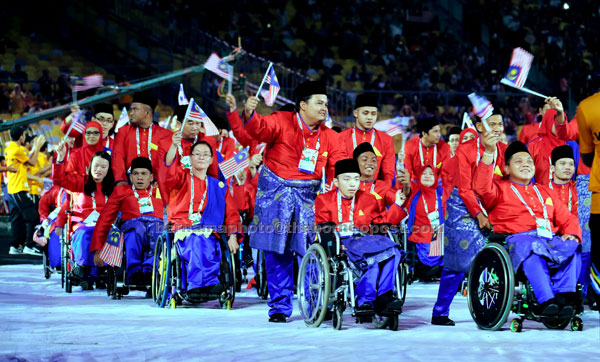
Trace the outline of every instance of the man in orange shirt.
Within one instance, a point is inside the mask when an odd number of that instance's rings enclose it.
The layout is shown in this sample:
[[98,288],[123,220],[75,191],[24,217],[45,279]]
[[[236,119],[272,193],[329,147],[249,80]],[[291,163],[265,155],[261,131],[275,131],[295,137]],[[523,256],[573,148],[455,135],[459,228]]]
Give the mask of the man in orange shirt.
[[578,106],[576,118],[579,130],[579,143],[581,158],[583,162],[586,166],[591,167],[589,189],[592,193],[590,216],[589,224],[591,232],[591,238],[592,242],[591,249],[591,267],[592,285],[597,294],[600,294],[600,245],[598,240],[600,240],[600,162],[594,162],[594,158],[598,158],[600,154],[600,93],[596,93],[582,101]]

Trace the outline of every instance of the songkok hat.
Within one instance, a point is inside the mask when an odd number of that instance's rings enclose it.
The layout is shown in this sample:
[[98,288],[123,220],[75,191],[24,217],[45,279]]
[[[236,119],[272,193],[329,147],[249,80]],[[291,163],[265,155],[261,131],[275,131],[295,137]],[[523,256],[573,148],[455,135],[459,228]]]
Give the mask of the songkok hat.
[[515,141],[508,146],[505,152],[505,164],[508,165],[512,156],[517,153],[524,152],[528,153],[529,155],[529,152],[527,148],[523,143],[519,141]]
[[335,167],[335,177],[337,178],[340,174],[349,173],[356,173],[361,174],[358,162],[354,159],[343,159],[341,160],[336,162]]
[[138,92],[133,95],[133,98],[132,103],[140,103],[148,105],[153,111],[156,106],[158,102],[156,97],[153,96],[153,95],[146,91],[142,92]]
[[574,160],[574,155],[572,147],[568,145],[563,145],[557,147],[552,150],[551,155],[551,159],[552,165],[555,165],[558,160],[565,158],[569,158]]
[[353,152],[353,159],[356,160],[364,153],[367,152],[375,153],[374,149],[370,143],[368,142],[363,142],[356,147]]
[[365,94],[361,94],[356,97],[355,105],[354,109],[356,109],[362,107],[374,107],[378,108],[379,107],[378,102],[378,96],[375,94],[371,93],[367,93]]
[[417,121],[417,129],[420,135],[423,132],[427,133],[433,128],[439,124],[438,120],[434,117],[426,117],[428,118],[424,118]]
[[327,95],[326,86],[324,82],[318,81],[307,81],[302,83],[296,87],[295,92],[296,98],[298,102],[304,98],[316,94],[320,94]]
[[113,105],[109,103],[99,103],[101,104],[96,104],[94,107],[94,114],[102,113],[106,113],[110,114],[114,116],[113,109]]
[[152,171],[152,166],[151,162],[148,158],[144,157],[137,157],[132,160],[131,164],[131,168],[132,172],[135,169],[139,168],[143,168],[148,169],[151,173]]

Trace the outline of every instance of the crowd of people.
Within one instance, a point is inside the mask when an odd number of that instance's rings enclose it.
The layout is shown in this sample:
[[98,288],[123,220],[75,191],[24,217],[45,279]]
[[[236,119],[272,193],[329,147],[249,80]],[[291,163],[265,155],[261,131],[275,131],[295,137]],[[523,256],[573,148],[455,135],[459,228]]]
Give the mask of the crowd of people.
[[[191,116],[187,106],[178,106],[170,130],[152,122],[157,99],[147,91],[134,94],[129,112],[129,124],[117,129],[111,104],[96,104],[91,119],[82,126],[81,112],[76,106],[61,124],[66,137],[51,156],[44,153],[45,137],[31,137],[23,126],[14,126],[5,153],[12,236],[10,254],[41,254],[41,247],[47,247],[51,266],[61,266],[60,242],[66,238],[71,241],[74,266],[66,277],[86,290],[99,286],[107,260],[106,251],[123,235],[127,275],[125,282],[134,285],[149,285],[152,279],[152,257],[157,238],[165,230],[172,233],[186,276],[182,287],[187,300],[193,302],[224,292],[219,280],[221,253],[218,243],[225,242],[231,253],[256,249],[264,254],[269,299],[269,322],[286,322],[291,315],[294,290],[294,258],[302,256],[325,224],[337,232],[349,258],[362,276],[357,285],[357,311],[384,315],[402,312],[403,303],[393,292],[397,266],[408,252],[377,232],[378,226],[406,221],[409,242],[416,256],[416,273],[420,278],[440,278],[438,299],[432,310],[432,325],[455,325],[449,317],[451,301],[490,232],[506,235],[514,270],[523,270],[537,299],[534,313],[544,316],[571,316],[583,306],[575,285],[582,284],[584,296],[591,284],[590,265],[599,265],[591,252],[590,203],[594,209],[591,193],[599,184],[589,173],[594,149],[589,135],[578,135],[588,130],[577,123],[593,125],[593,107],[580,106],[577,121],[568,119],[559,98],[548,97],[540,111],[541,123],[528,130],[528,139],[505,144],[503,114],[497,113],[483,119],[471,113],[473,127],[451,129],[445,142],[436,117],[423,117],[416,122],[417,133],[411,138],[403,136],[401,150],[396,150],[391,136],[374,128],[381,106],[373,94],[357,95],[354,107],[355,126],[342,131],[327,127],[328,97],[324,82],[308,81],[295,88],[295,102],[265,116],[255,111],[261,99],[249,96],[239,108],[235,95],[227,95],[227,121],[231,130],[208,136],[205,121]],[[226,178],[220,165],[226,160],[246,155],[249,166]],[[438,240],[445,240],[444,253],[431,253]],[[43,177],[51,178],[53,186],[44,191]]]

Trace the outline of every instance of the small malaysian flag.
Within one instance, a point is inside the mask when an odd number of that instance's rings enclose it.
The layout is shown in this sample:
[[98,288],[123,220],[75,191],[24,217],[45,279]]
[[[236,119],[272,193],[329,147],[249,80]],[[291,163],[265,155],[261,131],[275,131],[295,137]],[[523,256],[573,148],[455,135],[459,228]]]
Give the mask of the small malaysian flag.
[[522,88],[526,81],[533,59],[533,55],[521,48],[515,48],[513,51],[508,71],[504,79],[513,84],[517,87]]
[[120,267],[122,262],[123,246],[123,235],[114,227],[109,234],[109,236],[99,256],[105,263],[114,267]]
[[394,136],[401,133],[408,128],[410,117],[396,117],[391,119],[377,122],[375,123],[374,128],[380,131],[384,132],[393,137]]
[[249,163],[249,157],[248,146],[242,150],[229,159],[219,163],[219,167],[224,177],[227,179],[237,173],[244,168],[248,167]]
[[429,251],[428,256],[435,257],[444,255],[444,225],[441,225],[436,231],[435,240],[431,242]]
[[466,111],[463,115],[463,118],[462,129],[465,129],[465,125],[468,128],[476,129],[472,121],[467,112]]
[[484,97],[480,96],[475,93],[472,93],[467,96],[471,102],[473,106],[473,111],[477,116],[483,120],[487,119],[489,117],[493,114],[494,109],[492,103]]
[[73,90],[76,91],[83,91],[94,88],[103,86],[103,76],[99,74],[93,74],[82,78],[77,77],[74,79],[74,83]]
[[225,79],[229,81],[233,81],[233,67],[220,58],[216,53],[212,53],[205,64],[204,63],[204,68]]
[[126,107],[123,107],[115,128],[115,132],[116,132],[122,127],[128,124],[129,124],[129,119]]
[[185,95],[183,86],[180,82],[180,87],[178,95],[178,105],[186,105],[190,103]]
[[278,94],[280,87],[277,77],[274,70],[272,64],[268,73],[265,79],[265,82],[270,85],[268,90],[262,90],[261,93],[264,99],[267,106],[273,106]]
[[192,119],[195,121],[201,122],[204,126],[204,134],[208,136],[214,136],[219,134],[219,130],[202,109],[194,99],[193,97],[188,105],[187,113],[186,111],[185,116],[186,117],[181,121],[185,122],[185,118]]

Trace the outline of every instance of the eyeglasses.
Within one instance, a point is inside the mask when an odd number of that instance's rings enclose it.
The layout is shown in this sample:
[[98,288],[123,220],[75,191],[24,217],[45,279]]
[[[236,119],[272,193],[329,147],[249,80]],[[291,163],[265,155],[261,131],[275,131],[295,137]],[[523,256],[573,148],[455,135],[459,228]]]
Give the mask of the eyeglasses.
[[192,153],[191,156],[193,157],[202,159],[203,158],[208,158],[212,157],[212,154],[210,153]]
[[110,119],[101,117],[97,117],[96,120],[100,123],[114,123],[114,119]]
[[87,136],[99,136],[100,134],[100,132],[98,131],[86,131],[85,134]]

